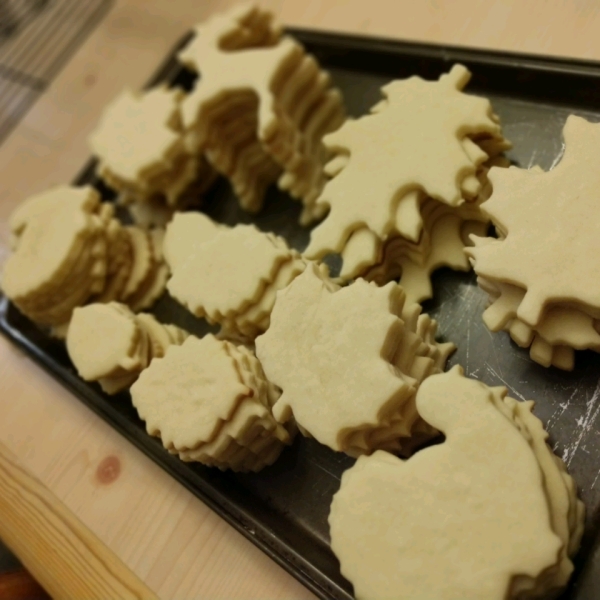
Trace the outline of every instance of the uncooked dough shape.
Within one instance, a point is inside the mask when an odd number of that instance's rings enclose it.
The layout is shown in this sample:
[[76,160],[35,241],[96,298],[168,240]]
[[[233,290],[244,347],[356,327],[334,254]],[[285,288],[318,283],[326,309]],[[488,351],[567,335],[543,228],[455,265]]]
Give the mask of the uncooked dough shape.
[[177,212],[166,228],[163,246],[164,258],[171,271],[182,265],[193,252],[196,245],[211,239],[218,233],[220,225],[201,212],[192,211],[190,212]]
[[213,321],[221,321],[222,317],[234,314],[256,299],[261,291],[261,282],[272,281],[280,265],[292,256],[292,252],[281,240],[258,231],[253,225],[239,225],[233,228],[222,228],[213,237],[202,243],[196,244],[190,256],[175,268],[167,287],[171,295],[197,316],[202,317],[206,316]]
[[134,183],[151,174],[153,170],[164,169],[164,163],[172,159],[181,143],[181,134],[173,125],[179,121],[179,100],[182,92],[176,89],[170,90],[160,87],[141,94],[126,90],[107,106],[97,128],[90,136],[89,140],[93,151],[99,158],[103,167],[107,167],[112,174],[125,181]]
[[461,91],[471,76],[463,65],[455,65],[449,73],[441,76],[438,81],[427,81],[415,76],[405,80],[394,81],[381,89],[386,99],[372,114],[345,123],[340,129],[324,138],[325,145],[334,153],[342,153],[345,157],[337,175],[327,183],[316,205],[330,207],[330,212],[323,222],[313,230],[306,254],[311,258],[321,258],[329,252],[341,252],[350,234],[356,229],[366,226],[383,240],[394,229],[399,203],[410,202],[416,223],[420,222],[419,207],[414,201],[414,190],[421,190],[431,197],[452,206],[463,204],[466,185],[469,195],[476,195],[480,185],[475,176],[477,169],[489,156],[472,141],[467,148],[463,142],[468,136],[485,135],[502,140],[500,126],[488,99],[465,94]]
[[527,291],[517,311],[518,318],[528,326],[535,327],[542,321],[545,307],[554,303],[565,303],[596,318],[600,318],[600,261],[596,260],[600,253],[600,240],[597,225],[600,203],[600,171],[597,167],[596,158],[600,142],[600,124],[591,123],[580,117],[572,115],[567,119],[564,129],[565,153],[557,166],[547,173],[537,169],[526,170],[513,167],[506,169],[492,169],[489,174],[494,191],[492,196],[481,208],[490,217],[504,238],[468,249],[469,255],[473,258],[475,271],[484,278],[510,283]]
[[547,568],[556,567],[563,544],[550,527],[550,515],[540,467],[530,446],[514,425],[495,407],[490,389],[478,382],[464,378],[459,366],[449,372],[428,378],[421,386],[417,395],[417,408],[424,419],[447,435],[444,443],[422,450],[406,462],[380,451],[369,457],[360,457],[355,466],[344,473],[340,490],[334,497],[329,518],[333,550],[340,560],[342,572],[353,584],[358,599],[505,600],[516,578],[538,578]]
[[256,351],[268,379],[283,390],[273,409],[273,414],[278,421],[285,423],[293,417],[303,430],[334,450],[347,452],[353,455],[372,451],[377,439],[386,444],[410,435],[417,416],[414,406],[414,391],[424,373],[443,366],[452,346],[434,345],[435,323],[424,316],[416,305],[403,309],[404,294],[401,288],[393,283],[381,288],[360,279],[348,287],[340,288],[324,277],[315,264],[310,264],[287,288],[278,292],[269,329],[256,340]]
[[188,67],[201,74],[201,79],[182,103],[183,124],[189,132],[188,139],[190,146],[205,149],[207,157],[217,170],[229,177],[243,207],[253,212],[260,209],[266,186],[277,178],[282,168],[279,186],[305,203],[300,222],[306,223],[323,215],[314,208],[314,202],[324,182],[323,168],[325,153],[321,140],[324,134],[334,130],[342,123],[345,114],[340,92],[331,88],[329,76],[295,39],[282,34],[281,28],[272,24],[272,14],[247,3],[196,27],[196,37],[179,54],[179,59]]

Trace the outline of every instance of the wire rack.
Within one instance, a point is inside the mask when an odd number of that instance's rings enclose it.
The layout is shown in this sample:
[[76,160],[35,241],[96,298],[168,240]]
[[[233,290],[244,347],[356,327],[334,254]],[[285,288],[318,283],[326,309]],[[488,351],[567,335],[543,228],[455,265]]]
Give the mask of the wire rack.
[[48,86],[79,45],[90,33],[112,4],[112,0],[0,0],[0,144],[39,96]]

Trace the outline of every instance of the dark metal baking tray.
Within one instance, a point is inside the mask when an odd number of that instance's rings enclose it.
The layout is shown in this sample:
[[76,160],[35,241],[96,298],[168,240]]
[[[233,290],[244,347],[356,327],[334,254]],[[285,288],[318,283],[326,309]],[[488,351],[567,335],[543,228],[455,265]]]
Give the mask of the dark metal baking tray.
[[[274,465],[255,475],[238,475],[183,463],[166,452],[157,440],[148,437],[126,393],[113,397],[105,396],[96,385],[85,383],[76,376],[62,343],[52,340],[3,299],[0,303],[0,329],[50,372],[87,405],[322,599],[350,599],[352,587],[341,577],[337,561],[329,549],[327,519],[331,497],[338,488],[341,473],[354,462],[347,456],[335,453],[313,441],[299,437]],[[379,98],[379,87],[389,80],[415,74],[434,79],[457,61],[469,66],[474,75],[468,91],[490,97],[497,112],[501,117],[506,135],[515,145],[509,156],[519,166],[541,165],[545,170],[557,162],[562,150],[561,128],[568,114],[575,113],[592,120],[600,120],[600,64],[585,62],[408,43],[298,30],[290,30],[320,61],[343,91],[350,115],[364,114]],[[600,407],[600,354],[580,353],[572,374],[544,368],[530,361],[527,351],[516,347],[504,333],[491,334],[481,322],[486,296],[476,287],[474,275],[445,271],[434,276],[435,299],[424,305],[439,321],[441,337],[456,342],[458,349],[450,364],[461,363],[469,374],[491,385],[505,384],[516,398],[537,400],[536,413],[548,425],[554,450],[564,458],[577,482],[587,508],[586,532],[573,581],[564,598],[586,600],[600,597],[600,545],[595,543],[600,515],[600,434],[597,424]],[[272,188],[264,211],[254,219],[242,212],[224,181],[208,196],[203,209],[216,220],[231,224],[248,221],[285,236],[294,247],[303,249],[310,233],[296,224],[300,206]],[[153,310],[162,321],[175,322],[201,335],[209,329],[165,296]],[[172,55],[153,79],[189,87],[194,78],[178,66]],[[97,184],[108,199],[109,195],[94,177],[94,166],[91,162],[76,182]]]

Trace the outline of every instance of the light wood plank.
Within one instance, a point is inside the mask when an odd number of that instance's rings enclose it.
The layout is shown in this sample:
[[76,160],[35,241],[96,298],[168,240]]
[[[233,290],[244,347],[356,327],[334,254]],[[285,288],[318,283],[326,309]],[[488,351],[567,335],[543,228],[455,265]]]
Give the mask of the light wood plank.
[[50,491],[23,469],[18,460],[4,445],[0,443],[0,513],[3,517],[0,521],[0,535],[44,588],[55,598],[119,598],[124,600],[143,599],[152,600],[158,597],[141,581],[64,506]]

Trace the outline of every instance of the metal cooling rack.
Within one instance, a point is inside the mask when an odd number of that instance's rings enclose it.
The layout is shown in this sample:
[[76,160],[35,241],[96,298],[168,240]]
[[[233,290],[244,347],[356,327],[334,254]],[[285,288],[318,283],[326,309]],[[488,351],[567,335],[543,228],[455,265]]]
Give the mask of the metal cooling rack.
[[48,86],[64,64],[101,19],[111,4],[113,0],[0,0],[0,144],[33,103]]

